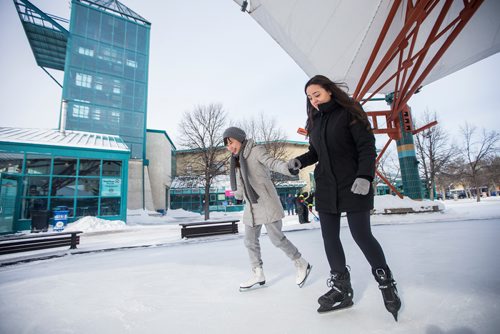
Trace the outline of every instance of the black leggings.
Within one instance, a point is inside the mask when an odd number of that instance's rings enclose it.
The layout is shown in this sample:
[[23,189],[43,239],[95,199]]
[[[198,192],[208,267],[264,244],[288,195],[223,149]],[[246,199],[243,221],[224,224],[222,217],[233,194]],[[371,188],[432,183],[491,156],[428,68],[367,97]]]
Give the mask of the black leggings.
[[[362,212],[353,212],[347,213],[347,218],[352,237],[363,253],[373,269],[387,267],[385,257],[382,248],[371,232],[370,219],[370,211],[364,211]],[[333,272],[344,273],[346,266],[346,262],[345,255],[340,238],[340,214],[323,213],[319,212],[320,221],[325,250],[332,274]]]

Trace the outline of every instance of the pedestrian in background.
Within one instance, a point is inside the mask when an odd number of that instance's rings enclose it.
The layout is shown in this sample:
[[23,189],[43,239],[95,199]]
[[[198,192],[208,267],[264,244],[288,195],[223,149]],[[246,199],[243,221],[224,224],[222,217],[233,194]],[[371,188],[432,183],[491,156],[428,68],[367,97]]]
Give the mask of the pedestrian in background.
[[286,206],[288,214],[289,215],[295,215],[294,210],[295,204],[294,206],[295,199],[292,194],[288,194],[287,198],[286,199]]

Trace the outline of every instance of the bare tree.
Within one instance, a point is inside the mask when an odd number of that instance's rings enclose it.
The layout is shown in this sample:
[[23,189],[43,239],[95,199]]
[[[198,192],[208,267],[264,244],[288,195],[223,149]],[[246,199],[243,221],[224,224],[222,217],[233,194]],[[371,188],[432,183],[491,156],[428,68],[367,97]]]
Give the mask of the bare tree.
[[[238,126],[242,128],[246,133],[248,137],[254,139],[255,142],[263,145],[271,156],[277,159],[286,160],[287,158],[286,140],[287,138],[284,131],[278,126],[275,119],[266,117],[262,112],[256,117],[251,118],[240,123]],[[286,180],[290,178],[281,174],[272,172],[271,178],[274,184],[277,182]]]
[[[377,168],[387,179],[391,184],[395,186],[397,179],[401,178],[401,174],[400,165],[398,160],[394,153],[391,149],[387,149],[380,159],[377,164]],[[375,188],[378,183],[383,182],[381,178],[376,175],[374,184]]]
[[210,187],[215,177],[225,173],[225,168],[228,158],[228,154],[221,154],[224,147],[222,135],[226,125],[226,113],[221,104],[216,103],[203,106],[196,106],[192,111],[184,113],[183,118],[180,123],[180,146],[190,149],[199,154],[193,154],[194,159],[189,162],[190,168],[189,174],[193,178],[198,179],[199,183],[204,187],[204,208],[205,220],[209,219],[209,207]]
[[493,158],[488,161],[485,174],[488,181],[487,182],[490,187],[488,190],[490,196],[491,194],[491,189],[493,189],[496,193],[497,191],[497,186],[500,185],[500,156],[496,155]]
[[478,136],[476,134],[476,127],[467,123],[460,129],[465,141],[462,152],[463,152],[465,163],[464,173],[470,181],[471,185],[476,189],[476,194],[477,202],[479,202],[481,195],[480,188],[481,174],[485,169],[488,160],[493,158],[497,154],[498,148],[495,146],[500,138],[499,132],[493,131],[489,132],[483,129],[482,134]]
[[[457,153],[457,148],[453,144],[448,146],[448,136],[439,124],[417,133],[415,136],[415,140],[417,157],[420,163],[419,166],[422,175],[431,200],[434,200],[434,189],[436,185],[436,179],[449,163],[452,162]],[[427,109],[422,116],[421,126],[431,123],[434,120],[438,120],[435,112],[431,115]],[[417,127],[420,122],[416,122]]]

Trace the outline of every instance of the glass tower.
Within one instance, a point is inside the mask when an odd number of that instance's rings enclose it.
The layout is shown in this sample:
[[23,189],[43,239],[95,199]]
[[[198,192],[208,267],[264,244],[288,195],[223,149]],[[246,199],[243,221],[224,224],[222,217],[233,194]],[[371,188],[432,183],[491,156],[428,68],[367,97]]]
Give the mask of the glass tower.
[[62,98],[68,108],[62,108],[66,114],[65,129],[116,135],[121,137],[131,150],[131,159],[144,159],[145,149],[147,105],[150,23],[118,1],[102,0],[89,1],[85,0],[72,0],[72,4],[69,36],[67,45]]

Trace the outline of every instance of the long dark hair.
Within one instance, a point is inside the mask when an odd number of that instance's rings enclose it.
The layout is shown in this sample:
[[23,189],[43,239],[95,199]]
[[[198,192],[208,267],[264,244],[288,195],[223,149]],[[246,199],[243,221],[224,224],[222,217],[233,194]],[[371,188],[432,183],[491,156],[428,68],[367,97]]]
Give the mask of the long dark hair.
[[[359,103],[353,99],[347,94],[348,88],[346,84],[341,82],[337,83],[322,75],[316,75],[309,80],[305,85],[304,92],[311,85],[315,84],[320,86],[328,92],[332,93],[331,96],[333,101],[351,113],[354,118],[353,123],[358,121],[365,125],[368,131],[372,131],[370,123],[366,114]],[[306,96],[307,115],[308,117],[306,124],[306,130],[309,132],[313,124],[313,112],[316,110]]]

